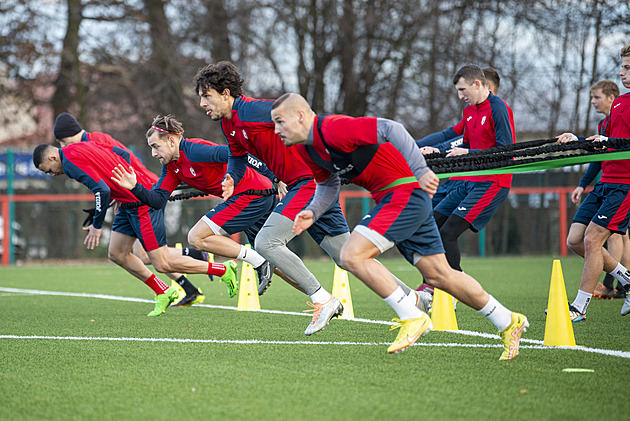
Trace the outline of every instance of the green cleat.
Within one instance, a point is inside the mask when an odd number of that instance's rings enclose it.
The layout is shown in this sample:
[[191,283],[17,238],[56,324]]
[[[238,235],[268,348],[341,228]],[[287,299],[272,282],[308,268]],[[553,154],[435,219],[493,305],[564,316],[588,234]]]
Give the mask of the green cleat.
[[177,290],[169,287],[169,288],[164,294],[160,294],[156,296],[156,303],[154,309],[146,316],[153,317],[161,316],[160,315],[165,312],[166,308],[178,298],[179,294]]
[[237,262],[233,260],[229,260],[224,263],[226,270],[225,274],[220,277],[221,281],[227,285],[229,298],[233,298],[236,294],[238,290],[239,286],[239,282],[237,276]]

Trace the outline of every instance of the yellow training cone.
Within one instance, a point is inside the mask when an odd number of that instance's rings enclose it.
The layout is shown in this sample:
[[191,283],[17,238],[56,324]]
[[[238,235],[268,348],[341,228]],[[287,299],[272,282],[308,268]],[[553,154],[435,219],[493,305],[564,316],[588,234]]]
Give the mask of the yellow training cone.
[[346,319],[354,319],[354,314],[347,272],[336,265],[335,266],[333,282],[332,295],[338,299],[342,303],[344,310],[342,314],[339,318]]
[[576,346],[572,323],[570,316],[565,286],[560,261],[555,259],[553,262],[546,322],[544,340],[543,344],[549,346]]
[[434,288],[432,311],[432,315],[431,319],[433,324],[433,331],[450,330],[458,330],[458,328],[452,296],[446,292],[438,289],[439,288]]
[[253,267],[248,263],[243,261],[242,267],[238,303],[238,311],[255,311],[260,310],[259,295],[258,297],[257,279]]

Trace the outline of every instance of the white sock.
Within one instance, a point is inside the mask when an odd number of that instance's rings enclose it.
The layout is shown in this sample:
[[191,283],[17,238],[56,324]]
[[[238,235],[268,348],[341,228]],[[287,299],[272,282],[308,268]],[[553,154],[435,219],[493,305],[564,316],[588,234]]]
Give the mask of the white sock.
[[322,304],[327,302],[331,299],[332,295],[322,287],[321,287],[311,295],[310,296],[311,299],[313,303],[322,303]]
[[610,272],[611,276],[612,276],[620,282],[624,286],[630,283],[630,271],[624,267],[621,263],[618,263],[616,267],[613,271]]
[[241,244],[240,252],[236,258],[239,260],[244,261],[250,264],[255,268],[256,268],[263,264],[265,260],[260,254],[253,249],[247,247]]
[[490,321],[497,327],[499,331],[505,330],[511,323],[511,318],[512,312],[505,307],[500,303],[491,295],[489,295],[489,299],[486,305],[481,309],[477,312],[485,316]]
[[400,320],[414,319],[422,317],[422,312],[415,306],[416,298],[415,294],[410,296],[406,295],[400,286],[394,292],[383,300],[392,307],[397,314]]
[[588,306],[592,298],[592,294],[590,294],[581,290],[578,290],[576,297],[574,301],[571,305],[579,311],[580,313],[585,314]]

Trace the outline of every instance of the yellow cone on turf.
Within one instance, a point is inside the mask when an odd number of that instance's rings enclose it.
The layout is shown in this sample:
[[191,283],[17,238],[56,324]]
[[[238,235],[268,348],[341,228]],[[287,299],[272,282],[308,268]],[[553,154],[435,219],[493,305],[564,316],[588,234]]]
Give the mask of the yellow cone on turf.
[[346,319],[354,319],[354,314],[347,272],[336,265],[335,265],[333,282],[332,295],[338,299],[342,303],[344,310],[342,314],[339,318]]
[[257,286],[258,284],[254,269],[249,263],[243,261],[242,265],[239,294],[238,303],[238,311],[255,311],[260,310],[260,305]]
[[431,319],[433,324],[433,331],[450,330],[458,330],[458,328],[452,296],[446,292],[438,289],[439,288],[434,288],[433,302],[432,307],[432,315]]
[[544,340],[543,344],[547,346],[576,346],[572,323],[570,316],[566,291],[560,261],[555,259],[553,262],[548,304]]

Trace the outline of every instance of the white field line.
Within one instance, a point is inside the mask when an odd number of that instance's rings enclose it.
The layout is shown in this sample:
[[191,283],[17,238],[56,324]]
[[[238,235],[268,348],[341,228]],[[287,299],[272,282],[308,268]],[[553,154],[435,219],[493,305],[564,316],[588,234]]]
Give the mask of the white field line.
[[[372,346],[390,345],[385,343],[368,342],[318,341],[264,341],[255,339],[241,340],[215,340],[163,338],[120,338],[98,337],[68,337],[0,335],[0,339],[45,339],[68,340],[132,341],[194,343],[259,344],[302,345],[339,345]],[[36,295],[47,295],[105,299],[131,302],[154,303],[154,300],[109,295],[23,289],[0,287],[0,291],[10,293],[1,295],[27,294]],[[544,346],[543,341],[531,339],[522,338],[520,348],[527,349],[543,349],[576,350],[630,359],[630,352],[626,351],[610,350],[579,346],[571,347],[562,347]],[[414,345],[425,346],[485,348],[496,347],[501,347],[501,344],[474,344],[452,343],[422,343]],[[445,332],[491,339],[499,339],[498,335],[488,333],[464,330],[446,330]],[[257,311],[263,313],[312,317],[305,313],[262,309]],[[393,326],[394,322],[357,318],[344,320],[356,322],[389,325]],[[205,304],[195,304],[194,307],[202,307],[237,311],[237,307]],[[535,345],[524,345],[530,343]]]

